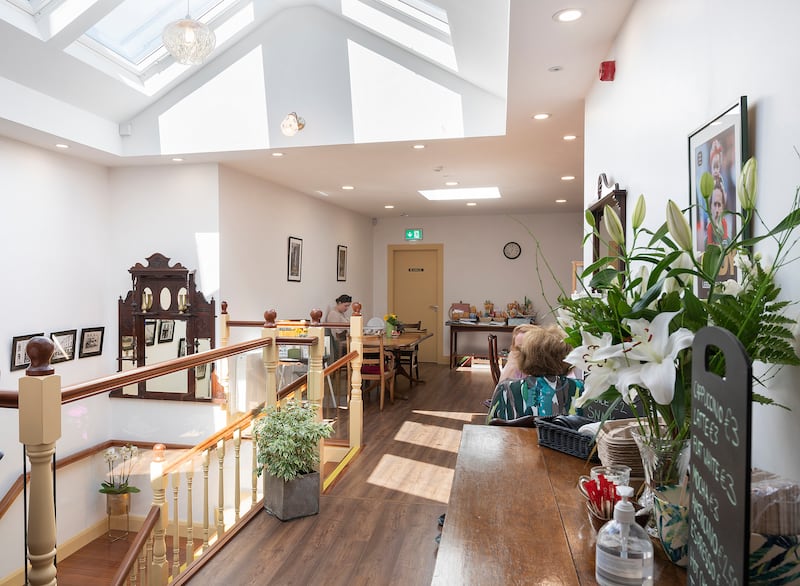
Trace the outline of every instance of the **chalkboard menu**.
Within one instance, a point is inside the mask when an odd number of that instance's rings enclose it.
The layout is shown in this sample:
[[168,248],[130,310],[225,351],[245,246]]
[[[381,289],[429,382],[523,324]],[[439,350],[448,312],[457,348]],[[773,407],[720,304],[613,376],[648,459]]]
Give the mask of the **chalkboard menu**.
[[[751,362],[738,339],[725,329],[707,326],[696,334],[693,345],[691,434],[692,438],[688,584],[700,586],[712,585],[743,586],[747,583],[750,527],[751,403]],[[725,375],[721,377],[709,371],[709,362],[717,351],[724,355]]]
[[[617,401],[615,405],[613,400],[595,399],[582,406],[582,415],[594,421],[601,421],[605,418],[607,420],[627,419],[635,416],[630,406],[621,400]],[[638,399],[634,403],[637,408],[638,412],[642,411],[641,405]],[[608,413],[607,417],[604,416]]]

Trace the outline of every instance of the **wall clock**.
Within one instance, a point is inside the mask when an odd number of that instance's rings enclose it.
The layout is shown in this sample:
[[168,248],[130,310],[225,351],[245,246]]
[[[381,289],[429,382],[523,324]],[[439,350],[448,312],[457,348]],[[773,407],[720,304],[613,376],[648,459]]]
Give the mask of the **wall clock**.
[[520,245],[516,242],[511,241],[505,244],[503,248],[503,253],[506,258],[511,259],[515,259],[519,257],[521,253],[521,249]]

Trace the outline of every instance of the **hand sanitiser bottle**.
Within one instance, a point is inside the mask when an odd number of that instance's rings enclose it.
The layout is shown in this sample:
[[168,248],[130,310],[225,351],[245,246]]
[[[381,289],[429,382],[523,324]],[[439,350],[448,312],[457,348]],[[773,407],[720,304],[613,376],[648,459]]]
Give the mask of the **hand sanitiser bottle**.
[[618,486],[616,490],[621,499],[615,504],[613,520],[606,523],[597,534],[596,549],[596,581],[602,586],[653,586],[653,545],[646,531],[635,523],[635,509],[629,500],[632,496],[634,490],[628,486]]

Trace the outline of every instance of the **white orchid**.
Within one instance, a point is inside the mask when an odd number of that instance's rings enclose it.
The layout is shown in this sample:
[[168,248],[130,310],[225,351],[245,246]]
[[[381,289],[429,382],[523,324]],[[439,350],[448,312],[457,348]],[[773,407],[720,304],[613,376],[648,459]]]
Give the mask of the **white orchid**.
[[[594,359],[626,357],[629,362],[628,368],[632,370],[624,378],[625,385],[639,384],[648,389],[654,400],[661,405],[668,405],[672,401],[676,375],[675,361],[679,352],[692,344],[694,333],[684,327],[669,335],[669,324],[678,312],[664,312],[657,315],[652,322],[645,319],[627,320],[622,321],[630,330],[632,336],[630,340],[594,352]],[[619,389],[621,393],[630,392],[627,388]]]

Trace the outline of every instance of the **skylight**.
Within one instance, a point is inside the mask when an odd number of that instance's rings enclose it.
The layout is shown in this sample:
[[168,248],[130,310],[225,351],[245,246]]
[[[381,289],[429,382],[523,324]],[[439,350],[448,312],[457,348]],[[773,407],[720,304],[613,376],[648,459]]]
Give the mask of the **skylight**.
[[9,0],[9,2],[31,15],[35,15],[54,0]]
[[429,200],[435,201],[454,200],[496,199],[501,197],[498,186],[492,187],[464,188],[421,190],[418,192]]

